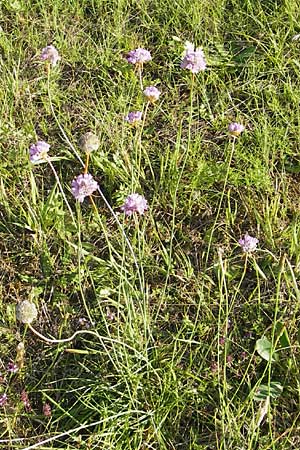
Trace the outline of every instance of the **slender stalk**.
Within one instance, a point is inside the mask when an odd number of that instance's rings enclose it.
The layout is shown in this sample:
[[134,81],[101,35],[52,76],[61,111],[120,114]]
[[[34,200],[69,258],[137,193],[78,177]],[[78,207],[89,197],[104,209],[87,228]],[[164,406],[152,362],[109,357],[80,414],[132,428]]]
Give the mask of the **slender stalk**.
[[212,242],[213,234],[215,230],[216,225],[219,218],[220,213],[225,193],[227,185],[229,174],[230,169],[234,152],[235,148],[235,142],[236,138],[234,137],[233,136],[232,146],[227,166],[227,169],[223,186],[223,188],[217,211],[215,218],[215,219],[210,235],[207,250],[205,262],[205,266],[207,266],[208,258],[209,258],[209,254]]
[[84,174],[87,174],[88,172],[89,161],[90,157],[90,153],[88,151],[86,154],[86,160],[84,170]]
[[[134,266],[135,264],[137,270],[140,286],[141,293],[143,291],[143,285],[141,276],[140,272],[140,268],[138,263],[132,246],[125,232],[123,227],[118,218],[116,214],[113,210],[106,198],[99,187],[97,189],[101,197],[117,224],[123,236],[127,246],[131,254],[134,261]],[[85,165],[86,166],[78,153],[66,134],[60,123],[58,118],[54,110],[52,102],[50,87],[50,69],[48,72],[47,82],[48,94],[50,108],[53,116],[66,142],[69,146],[81,164],[85,169]]]
[[94,332],[89,330],[80,330],[76,331],[73,335],[68,338],[62,339],[52,339],[48,338],[40,333],[34,328],[33,328],[31,324],[28,324],[28,326],[32,332],[36,335],[41,339],[48,343],[52,344],[56,344],[68,342],[72,341],[77,335],[82,334],[91,334],[95,336],[97,336],[97,333]]
[[168,256],[168,263],[167,272],[164,283],[163,292],[161,296],[161,300],[158,306],[156,314],[155,319],[157,319],[162,304],[169,280],[171,272],[172,266],[172,259],[173,247],[174,233],[176,218],[177,194],[179,187],[188,158],[190,149],[191,139],[191,133],[193,114],[194,87],[195,76],[192,72],[190,95],[190,98],[188,126],[188,140],[185,153],[183,162],[181,165],[181,170],[179,174],[174,192],[172,192],[172,208],[171,231],[171,235]]
[[140,64],[138,66],[138,72],[139,78],[140,88],[143,92],[143,83],[142,74],[143,66],[144,65]]
[[49,102],[50,108],[53,116],[65,140],[77,158],[84,167],[84,165],[83,161],[81,158],[79,154],[71,142],[60,123],[53,106],[50,87],[50,70],[48,70],[47,73],[47,86]]
[[66,197],[62,186],[55,168],[49,158],[47,158],[47,161],[51,168],[56,180],[59,187],[61,193],[69,211],[72,218],[74,224],[76,224],[75,218],[73,212],[69,203]]

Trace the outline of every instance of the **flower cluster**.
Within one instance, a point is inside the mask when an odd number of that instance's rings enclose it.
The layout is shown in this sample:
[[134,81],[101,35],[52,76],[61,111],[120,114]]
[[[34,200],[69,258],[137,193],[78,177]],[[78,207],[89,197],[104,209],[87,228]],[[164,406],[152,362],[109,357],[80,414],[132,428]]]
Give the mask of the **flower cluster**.
[[146,98],[152,103],[153,103],[158,100],[161,93],[155,86],[148,86],[143,92]]
[[129,63],[135,65],[142,65],[147,62],[148,62],[152,59],[151,55],[149,51],[143,48],[138,48],[134,50],[132,50],[127,54],[126,58]]
[[41,55],[40,56],[41,60],[45,61],[49,61],[50,63],[53,67],[56,66],[56,65],[61,58],[57,50],[53,45],[49,45],[42,49]]
[[125,117],[125,121],[126,121],[132,125],[135,125],[142,121],[142,112],[138,111],[131,111],[133,112],[129,112],[127,116]]
[[76,200],[80,201],[78,202],[83,202],[85,198],[91,196],[93,192],[97,190],[99,186],[98,185],[98,184],[93,178],[91,174],[85,173],[87,174],[81,174],[76,177],[72,182],[72,193]]
[[[79,147],[86,153],[87,158],[84,172],[73,179],[71,186],[71,191],[75,199],[82,203],[86,197],[90,197],[99,187],[98,183],[88,171],[88,163],[90,153],[97,150],[100,144],[98,137],[89,131],[81,137],[79,141]],[[147,49],[140,47],[133,50],[129,51],[126,57],[127,62],[138,67],[141,79],[141,86],[144,95],[150,104],[157,101],[161,94],[160,90],[155,86],[151,85],[143,89],[142,86],[142,69],[143,65],[152,60],[151,53]],[[196,46],[190,42],[186,42],[184,52],[182,56],[181,68],[188,70],[194,74],[205,70],[207,66],[205,56],[202,48]],[[130,216],[136,213],[142,215],[148,208],[147,200],[141,195],[136,193],[132,193],[126,198],[125,203],[120,207],[126,216]],[[32,144],[29,150],[30,160],[33,164],[47,159],[50,146],[45,141],[37,141],[36,144]],[[52,44],[42,49],[41,55],[41,59],[49,62],[54,67],[61,58],[57,50]],[[252,238],[248,234],[238,241],[245,253],[254,251],[258,242],[256,238]],[[125,121],[134,126],[142,122],[143,115],[143,111],[130,111],[124,118]],[[237,137],[244,131],[245,127],[239,123],[234,122],[229,124],[228,131],[231,136]],[[35,317],[35,311],[29,312],[29,319],[24,319],[21,309],[32,308],[23,305],[19,310],[20,321],[29,320],[24,323],[30,323]]]
[[203,50],[200,48],[195,48],[194,44],[187,42],[185,46],[185,50],[182,62],[181,63],[181,68],[189,70],[194,74],[196,74],[200,71],[204,71],[206,68],[206,63]]
[[46,160],[48,156],[48,152],[51,146],[44,141],[37,141],[36,144],[32,144],[29,149],[29,151],[30,161],[33,163],[37,163],[41,161]]
[[12,361],[8,363],[7,368],[7,372],[14,374],[14,373],[18,372],[19,368],[18,368],[17,364],[13,363],[15,362],[12,362]]
[[121,210],[125,213],[126,216],[130,216],[134,213],[138,213],[142,215],[144,214],[145,210],[149,209],[148,208],[148,204],[147,201],[142,195],[135,193],[133,193],[127,197],[123,206],[121,206]]
[[242,249],[244,253],[250,253],[256,250],[257,245],[259,242],[260,241],[256,238],[251,236],[247,233],[246,233],[243,238],[239,239],[239,241],[238,242]]
[[234,123],[230,123],[228,127],[229,134],[234,137],[238,137],[245,129],[244,125],[243,125],[239,123],[233,122]]

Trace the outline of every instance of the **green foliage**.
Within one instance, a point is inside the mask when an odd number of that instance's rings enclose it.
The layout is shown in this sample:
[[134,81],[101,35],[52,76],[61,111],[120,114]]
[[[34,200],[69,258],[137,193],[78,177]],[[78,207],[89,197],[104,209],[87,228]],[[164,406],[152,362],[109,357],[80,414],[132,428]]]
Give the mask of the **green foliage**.
[[[9,401],[0,408],[0,448],[4,450],[45,449],[106,449],[261,450],[299,448],[299,266],[300,262],[299,191],[299,40],[292,39],[299,31],[299,7],[295,1],[221,0],[190,1],[60,0],[3,0],[0,5],[0,359],[0,396],[6,393]],[[88,198],[79,206],[73,199],[70,188],[73,178],[82,171],[80,137],[90,131],[99,138],[99,149],[91,153],[89,168],[121,224],[98,193],[94,197],[96,211]],[[33,325],[40,333],[60,339],[88,327],[95,335],[81,335],[69,344],[51,346],[39,340],[29,329],[16,321],[15,306],[33,297],[39,314]],[[124,55],[136,46],[150,49],[153,60],[143,67],[143,87],[154,84],[163,92],[158,102],[147,109],[137,70],[125,62]],[[187,39],[203,47],[209,68],[191,79],[190,73],[179,68],[183,46]],[[125,218],[119,209],[127,195],[133,192],[144,194],[150,206],[145,216]],[[50,143],[50,164],[29,164],[28,147],[39,138]],[[39,56],[42,48],[51,43],[59,49],[62,60],[49,74]],[[259,239],[258,250],[250,256],[242,253],[237,240],[247,232]],[[122,119],[131,110],[143,110],[146,119],[140,127],[131,128]],[[232,144],[226,129],[231,121],[243,122],[247,130]],[[17,373],[7,373],[7,364],[13,360],[20,368]],[[32,410],[21,399],[23,389],[28,393]],[[45,403],[51,405],[51,416],[43,413]],[[20,352],[19,343],[24,343],[25,353]]]

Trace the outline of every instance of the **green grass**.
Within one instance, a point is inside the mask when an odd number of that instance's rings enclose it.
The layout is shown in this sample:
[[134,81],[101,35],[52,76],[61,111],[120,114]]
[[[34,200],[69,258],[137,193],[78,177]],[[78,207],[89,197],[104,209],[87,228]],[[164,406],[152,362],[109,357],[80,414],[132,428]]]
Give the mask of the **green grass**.
[[[291,40],[299,31],[300,8],[296,1],[208,0],[199,2],[160,0],[123,1],[3,0],[0,6],[0,367],[0,395],[7,393],[8,401],[0,410],[0,450],[58,449],[267,450],[287,450],[300,448],[299,281],[300,248],[299,193],[300,40]],[[89,169],[121,222],[121,228],[100,196],[95,194],[97,214],[88,198],[78,206],[70,191],[71,180],[83,170],[71,146],[85,159],[78,145],[79,136],[90,130],[100,137],[100,149],[92,154]],[[136,71],[123,59],[126,52],[139,46],[149,49],[153,59],[143,69],[143,85],[156,84],[163,93],[157,103],[148,108],[144,126],[132,130],[123,119],[129,110],[146,110]],[[34,328],[48,337],[63,338],[86,327],[95,334],[80,335],[69,344],[48,345],[15,319],[15,304],[30,297],[40,312]],[[179,67],[184,42],[190,40],[203,47],[209,67],[194,78]],[[31,165],[27,148],[39,138],[49,142],[55,168],[74,216],[73,220],[49,164]],[[127,195],[133,192],[144,194],[150,206],[145,216],[125,219],[119,209]],[[63,59],[50,73],[48,82],[45,64],[38,59],[42,48],[53,42]],[[260,240],[258,251],[246,259],[236,241],[247,232]],[[22,341],[25,346],[24,366],[15,374],[6,373],[9,361],[20,361],[16,346]],[[229,122],[243,122],[247,130],[233,143],[227,132]],[[272,343],[268,362],[256,352],[256,341],[264,336]],[[266,398],[272,394],[273,381],[284,388],[268,404]],[[19,396],[24,389],[28,394],[32,409],[27,411]],[[260,385],[268,385],[264,400],[254,399]],[[51,418],[42,414],[45,403],[51,404]],[[123,229],[132,247],[138,268],[124,236]]]

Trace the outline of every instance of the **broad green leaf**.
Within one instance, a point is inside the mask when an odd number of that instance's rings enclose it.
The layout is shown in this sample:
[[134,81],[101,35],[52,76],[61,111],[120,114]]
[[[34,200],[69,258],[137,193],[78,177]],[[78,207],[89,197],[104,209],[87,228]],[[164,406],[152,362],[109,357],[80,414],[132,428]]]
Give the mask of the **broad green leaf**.
[[279,338],[280,346],[286,348],[291,346],[291,345],[287,330],[285,324],[281,322],[277,322],[275,327],[276,333],[276,334]]
[[[264,337],[257,340],[255,348],[258,353],[264,360],[269,361],[275,362],[278,358],[278,356],[274,353],[274,349],[272,349],[272,345],[270,341],[265,337]],[[271,355],[272,353],[272,357],[271,359]]]
[[274,398],[274,399],[280,396],[283,390],[283,386],[278,382],[275,382],[271,381],[269,385],[263,384],[260,385],[256,392],[255,397],[254,395],[254,400],[259,401],[265,400],[267,397]]

